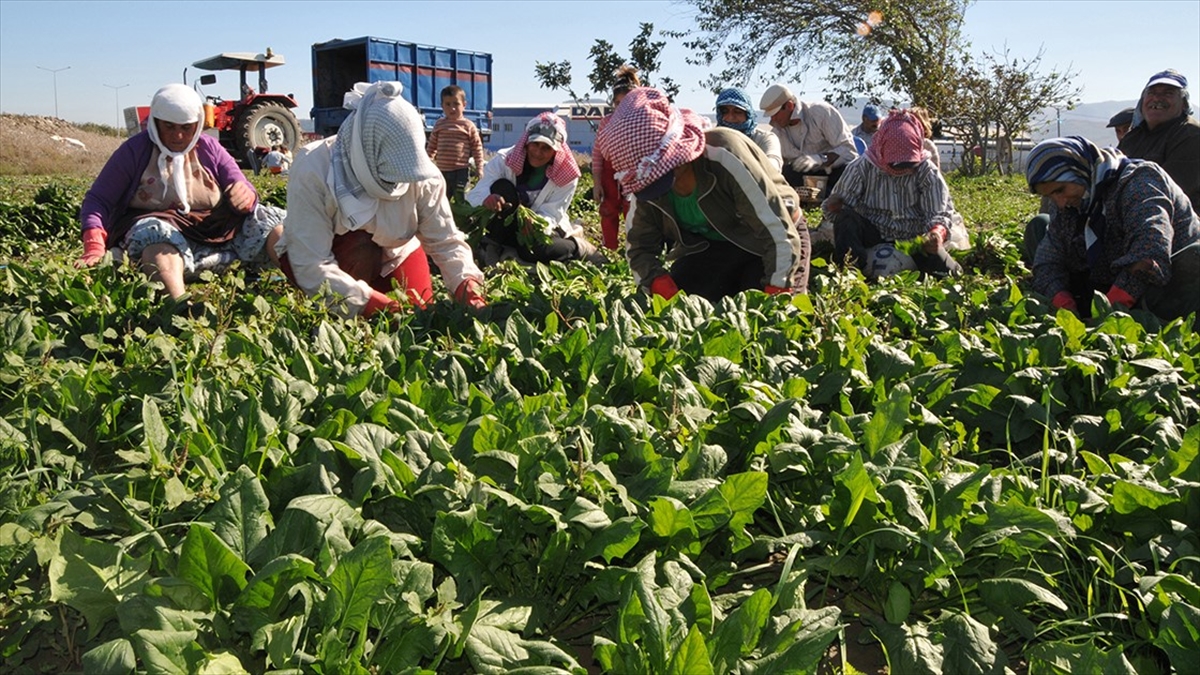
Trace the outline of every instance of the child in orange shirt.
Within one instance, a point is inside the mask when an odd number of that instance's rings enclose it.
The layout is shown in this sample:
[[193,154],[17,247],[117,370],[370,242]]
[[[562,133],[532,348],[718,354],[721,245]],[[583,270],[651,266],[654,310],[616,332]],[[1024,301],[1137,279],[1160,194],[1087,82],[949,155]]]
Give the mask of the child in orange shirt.
[[427,143],[427,151],[445,178],[448,195],[459,201],[463,200],[469,176],[469,160],[473,158],[478,172],[483,167],[483,149],[480,134],[474,123],[464,118],[463,113],[466,103],[464,90],[456,85],[450,85],[441,90],[441,99],[444,116],[437,121]]

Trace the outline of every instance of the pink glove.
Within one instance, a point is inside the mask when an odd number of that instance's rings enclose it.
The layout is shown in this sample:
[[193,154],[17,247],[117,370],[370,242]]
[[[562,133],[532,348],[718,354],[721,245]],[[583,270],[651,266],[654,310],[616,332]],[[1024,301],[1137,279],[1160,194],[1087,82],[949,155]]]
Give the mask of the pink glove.
[[455,299],[469,308],[475,310],[480,310],[487,306],[487,303],[480,291],[480,285],[478,281],[472,278],[467,278],[459,285],[454,294]]
[[1125,308],[1131,308],[1136,304],[1136,300],[1125,290],[1113,285],[1109,290],[1106,295],[1111,305],[1115,306],[1121,306]]
[[95,227],[83,231],[82,238],[84,251],[82,256],[75,263],[75,268],[89,267],[94,265],[101,260],[106,251],[107,231],[101,227]]
[[393,313],[399,312],[401,308],[401,304],[385,294],[378,291],[373,290],[370,297],[362,312],[363,318],[370,318],[381,311],[385,311]]
[[657,277],[650,283],[650,289],[653,294],[668,300],[675,296],[680,290],[670,275],[665,274]]
[[1057,309],[1066,309],[1073,312],[1077,311],[1077,304],[1072,294],[1068,291],[1063,290],[1057,293],[1052,299],[1052,305]]
[[791,288],[780,287],[768,284],[764,288],[764,292],[769,295],[788,294],[792,292]]

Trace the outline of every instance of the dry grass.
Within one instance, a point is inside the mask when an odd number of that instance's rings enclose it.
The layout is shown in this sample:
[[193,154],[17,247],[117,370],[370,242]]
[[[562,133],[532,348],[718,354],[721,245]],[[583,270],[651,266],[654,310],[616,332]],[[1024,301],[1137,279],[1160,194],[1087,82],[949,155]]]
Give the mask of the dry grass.
[[[92,124],[81,126],[59,119],[48,117],[2,114],[0,118],[0,176],[43,175],[72,175],[96,177],[114,150],[126,139],[110,128]],[[85,147],[81,148],[67,141],[57,140],[53,136],[74,139],[83,143]]]

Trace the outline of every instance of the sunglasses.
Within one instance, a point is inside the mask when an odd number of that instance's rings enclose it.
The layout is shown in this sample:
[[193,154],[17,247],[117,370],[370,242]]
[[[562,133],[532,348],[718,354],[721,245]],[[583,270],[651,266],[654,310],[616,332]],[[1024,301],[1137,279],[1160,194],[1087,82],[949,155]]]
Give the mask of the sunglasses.
[[918,166],[920,162],[916,161],[905,161],[901,162],[893,162],[888,164],[889,167],[896,170],[905,170],[914,168]]
[[535,124],[527,128],[528,137],[541,136],[557,141],[561,141],[561,134],[555,126],[547,124]]

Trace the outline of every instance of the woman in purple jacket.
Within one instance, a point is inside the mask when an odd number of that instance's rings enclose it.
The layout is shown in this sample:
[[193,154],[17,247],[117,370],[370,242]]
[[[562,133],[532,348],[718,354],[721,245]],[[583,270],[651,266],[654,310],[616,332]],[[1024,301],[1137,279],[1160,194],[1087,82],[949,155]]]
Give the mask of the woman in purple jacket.
[[259,203],[254,189],[228,152],[213,138],[203,134],[203,104],[198,94],[183,84],[170,84],[160,89],[153,98],[146,130],[124,142],[113,154],[85,196],[81,210],[83,254],[76,263],[76,267],[95,266],[109,249],[139,263],[141,269],[154,280],[161,282],[172,299],[177,299],[185,293],[185,279],[194,279],[201,271],[223,271],[237,261],[253,269],[275,261],[274,246],[282,231],[283,210]]

